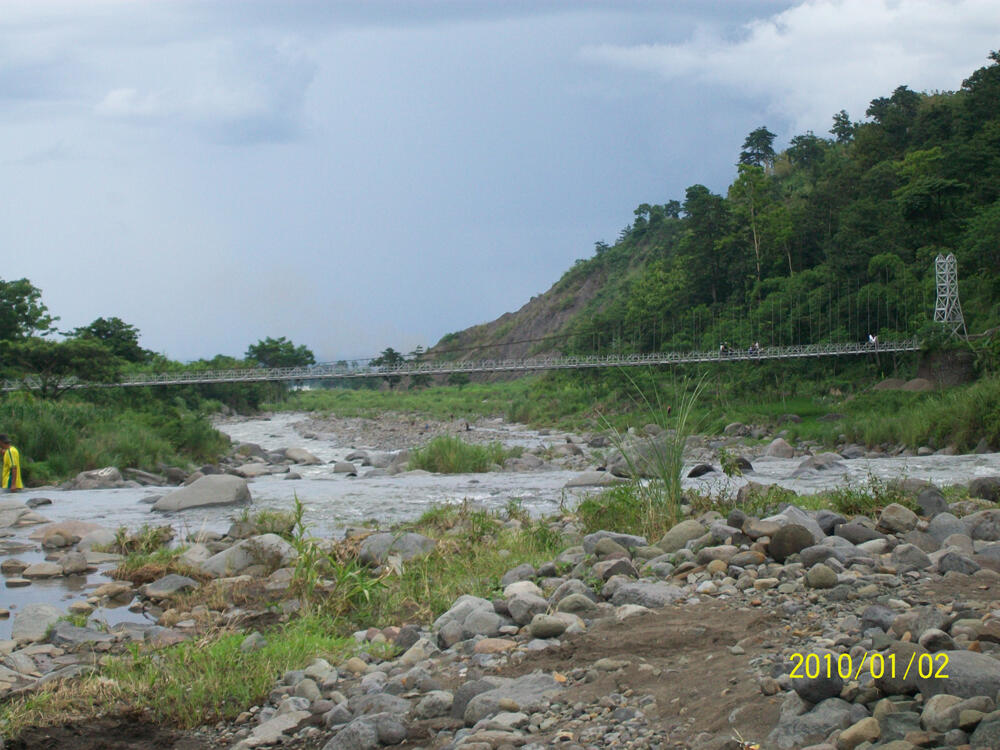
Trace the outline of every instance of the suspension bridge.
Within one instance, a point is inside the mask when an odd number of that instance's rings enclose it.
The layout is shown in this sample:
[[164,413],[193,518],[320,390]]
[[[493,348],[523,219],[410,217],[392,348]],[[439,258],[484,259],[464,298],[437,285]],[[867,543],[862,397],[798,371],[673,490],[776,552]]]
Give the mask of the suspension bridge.
[[[718,350],[699,350],[641,353],[617,352],[585,355],[551,356],[499,359],[412,359],[389,365],[362,364],[342,362],[296,367],[258,367],[192,370],[129,374],[109,382],[86,382],[71,378],[62,379],[58,384],[59,390],[236,383],[285,382],[306,383],[379,377],[435,376],[459,374],[518,373],[573,369],[748,362],[891,354],[920,351],[920,341],[913,337],[882,341],[870,334],[867,341],[837,343],[754,345],[743,348],[722,347]],[[954,336],[965,336],[966,332],[957,290],[957,272],[954,255],[936,260],[937,298],[933,319]],[[39,375],[27,375],[19,379],[2,381],[1,391],[36,390],[45,387],[45,379]]]

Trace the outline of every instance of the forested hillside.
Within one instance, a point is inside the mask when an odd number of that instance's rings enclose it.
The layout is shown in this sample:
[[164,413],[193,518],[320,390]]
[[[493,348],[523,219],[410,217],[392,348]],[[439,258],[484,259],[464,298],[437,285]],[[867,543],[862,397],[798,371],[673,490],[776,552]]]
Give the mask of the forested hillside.
[[593,257],[578,261],[549,291],[494,322],[445,336],[434,350],[466,358],[509,356],[546,352],[626,352],[718,347],[723,340],[737,346],[861,340],[874,333],[884,338],[929,334],[935,294],[933,262],[938,254],[954,253],[958,257],[963,306],[970,333],[1000,325],[1000,53],[993,52],[989,64],[971,74],[956,92],[919,93],[902,86],[872,102],[859,122],[843,110],[834,115],[828,137],[809,132],[793,137],[784,151],[774,150],[775,135],[762,126],[748,135],[738,155],[737,176],[724,196],[695,183],[680,200],[640,205],[613,245],[598,242]]

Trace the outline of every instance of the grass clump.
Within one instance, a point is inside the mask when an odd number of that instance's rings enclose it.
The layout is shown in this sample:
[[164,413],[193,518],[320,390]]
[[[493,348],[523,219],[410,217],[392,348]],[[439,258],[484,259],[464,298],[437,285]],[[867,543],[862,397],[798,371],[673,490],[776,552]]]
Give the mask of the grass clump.
[[409,469],[420,469],[437,473],[474,473],[487,472],[494,464],[501,464],[509,454],[499,442],[483,445],[466,443],[458,437],[443,435],[434,438],[424,446],[411,452]]
[[526,518],[516,501],[503,512],[487,512],[467,503],[435,506],[414,522],[400,527],[399,532],[412,531],[437,539],[437,544],[431,554],[405,562],[399,570],[384,580],[384,586],[372,597],[371,622],[402,621],[429,623],[451,606],[462,593],[491,598],[501,592],[500,579],[514,564],[529,563],[536,566],[553,558],[562,548],[564,540],[558,530],[544,520]]
[[[682,477],[684,456],[687,440],[696,430],[695,408],[704,389],[705,379],[701,379],[689,389],[684,384],[678,392],[680,399],[676,410],[664,402],[661,391],[654,386],[646,392],[626,373],[635,393],[636,404],[643,409],[643,418],[654,433],[636,442],[630,440],[605,418],[604,427],[610,432],[612,442],[625,460],[632,482],[629,486],[630,492],[613,492],[605,499],[633,518],[634,528],[649,539],[669,528],[681,519],[681,505],[683,500]],[[618,521],[614,528],[621,529],[624,521]]]

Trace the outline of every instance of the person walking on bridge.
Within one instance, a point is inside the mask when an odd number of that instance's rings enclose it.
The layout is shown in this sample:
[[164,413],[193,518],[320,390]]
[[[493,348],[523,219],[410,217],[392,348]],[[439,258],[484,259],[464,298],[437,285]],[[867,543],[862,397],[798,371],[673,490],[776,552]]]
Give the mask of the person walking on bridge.
[[19,451],[12,445],[8,435],[0,432],[0,455],[2,455],[2,472],[0,472],[0,486],[10,492],[16,492],[22,489],[23,485],[21,473]]

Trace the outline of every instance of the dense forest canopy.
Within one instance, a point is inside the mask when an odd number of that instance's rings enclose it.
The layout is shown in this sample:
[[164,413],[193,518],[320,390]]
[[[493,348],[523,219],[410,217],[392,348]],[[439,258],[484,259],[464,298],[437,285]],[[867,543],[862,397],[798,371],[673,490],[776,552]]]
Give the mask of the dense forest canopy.
[[963,305],[970,332],[1000,326],[1000,53],[992,52],[989,64],[970,75],[956,92],[917,93],[904,86],[871,102],[862,121],[853,121],[843,109],[834,115],[828,137],[809,132],[793,137],[784,151],[774,151],[775,135],[763,126],[749,133],[738,156],[737,177],[723,196],[698,183],[687,188],[683,199],[639,206],[613,246],[599,241],[594,257],[578,262],[553,289],[568,293],[594,273],[607,279],[600,293],[564,329],[570,351],[620,350],[642,351],[716,347],[721,340],[741,345],[857,340],[873,333],[886,337],[929,336],[935,294],[933,264],[936,255],[953,253],[958,257]]

